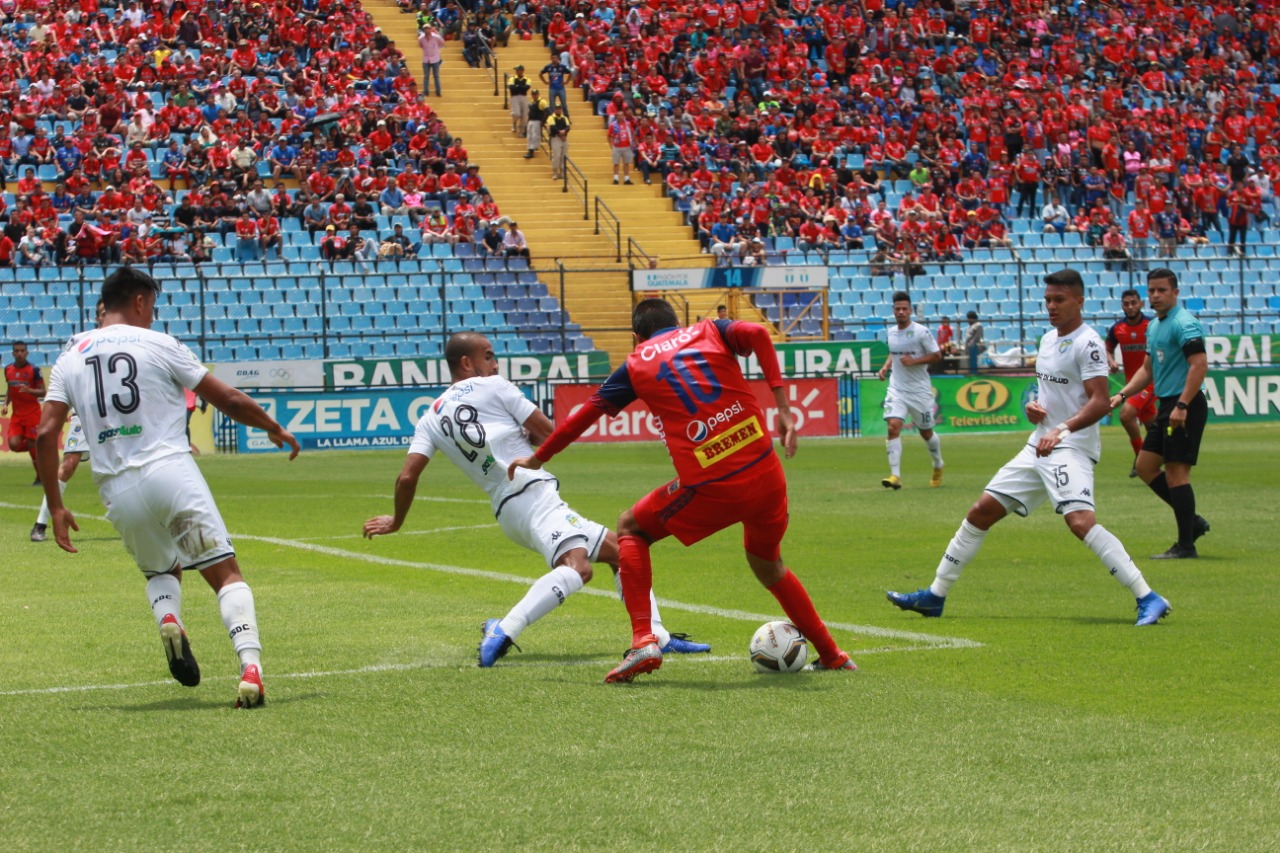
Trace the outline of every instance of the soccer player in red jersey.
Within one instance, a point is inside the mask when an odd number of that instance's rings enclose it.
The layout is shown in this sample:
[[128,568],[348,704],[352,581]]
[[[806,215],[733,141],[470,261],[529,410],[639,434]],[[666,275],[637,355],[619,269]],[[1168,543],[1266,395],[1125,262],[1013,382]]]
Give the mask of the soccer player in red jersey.
[[662,653],[653,633],[648,603],[652,576],[650,545],[672,535],[687,547],[733,524],[743,524],[746,558],[757,578],[776,597],[788,618],[820,653],[815,669],[856,670],[849,656],[836,645],[803,586],[781,559],[780,544],[788,524],[787,488],[782,465],[774,449],[766,418],[742,373],[736,357],[754,354],[773,390],[782,445],[788,458],[796,452],[797,432],[771,338],[763,326],[729,320],[709,319],[682,329],[673,308],[662,299],[650,298],[637,303],[632,316],[637,348],[577,412],[562,422],[532,456],[515,460],[509,467],[509,477],[519,467],[538,469],[606,414],[614,415],[639,398],[659,420],[678,478],[645,496],[619,518],[620,579],[633,630],[632,647],[621,664],[606,676],[607,683],[627,682],[662,665]]
[[[3,369],[7,386],[3,405],[0,409],[0,416],[11,415],[7,431],[8,448],[14,453],[29,452],[34,468],[36,464],[36,435],[41,415],[41,399],[45,391],[43,378],[40,369],[28,362],[28,346],[19,340],[13,344],[12,352],[14,361]],[[39,471],[36,467],[36,478],[33,485],[40,485]]]
[[[1124,316],[1108,329],[1105,343],[1110,368],[1113,373],[1123,369],[1126,381],[1132,378],[1145,361],[1147,350],[1147,329],[1150,319],[1142,313],[1143,300],[1136,289],[1124,290],[1121,297]],[[1144,390],[1125,401],[1120,413],[1120,421],[1129,437],[1134,453],[1135,463],[1130,472],[1130,477],[1137,477],[1136,459],[1143,443],[1143,433],[1140,427],[1150,424],[1156,417],[1157,407],[1153,386],[1149,384]],[[1120,352],[1120,363],[1116,359],[1117,347]]]

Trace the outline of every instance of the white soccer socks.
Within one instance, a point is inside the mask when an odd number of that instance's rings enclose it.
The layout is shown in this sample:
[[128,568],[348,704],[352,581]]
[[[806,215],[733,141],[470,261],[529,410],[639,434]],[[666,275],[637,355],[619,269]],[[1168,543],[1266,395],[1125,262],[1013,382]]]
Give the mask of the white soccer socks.
[[1141,599],[1152,591],[1143,575],[1123,546],[1119,539],[1099,524],[1095,524],[1085,536],[1082,541],[1096,554],[1110,574],[1131,590],[1136,599]]
[[891,476],[900,476],[900,466],[902,451],[902,442],[900,437],[898,438],[886,440],[886,448]]
[[499,623],[501,628],[513,641],[517,640],[524,629],[556,608],[570,595],[582,589],[584,584],[581,576],[569,566],[558,566],[539,578],[525,595]]
[[[42,504],[37,517],[36,523],[42,525],[48,525],[51,519],[51,515],[46,498],[42,499]],[[58,483],[60,494],[64,494],[67,484],[65,481],[59,480]]]
[[173,615],[181,626],[181,606],[182,590],[180,581],[175,575],[166,573],[153,576],[147,580],[146,593],[158,627],[167,615]]
[[[651,589],[649,594],[651,606],[651,628],[660,649],[664,649],[670,641],[670,632],[663,626],[657,601]],[[615,587],[621,600],[625,603],[625,598],[623,594],[620,575],[616,570],[613,574]]]
[[229,633],[234,648],[244,667],[253,664],[261,666],[260,657],[261,647],[258,630],[253,595],[247,583],[240,581],[223,586],[217,593],[217,597],[222,620]]
[[936,570],[936,576],[929,589],[932,593],[940,597],[945,597],[966,566],[978,552],[987,533],[969,523],[966,518],[962,523],[947,548]]
[[943,459],[940,449],[940,436],[935,432],[926,442],[926,446],[931,456],[934,469],[940,469],[944,467]]

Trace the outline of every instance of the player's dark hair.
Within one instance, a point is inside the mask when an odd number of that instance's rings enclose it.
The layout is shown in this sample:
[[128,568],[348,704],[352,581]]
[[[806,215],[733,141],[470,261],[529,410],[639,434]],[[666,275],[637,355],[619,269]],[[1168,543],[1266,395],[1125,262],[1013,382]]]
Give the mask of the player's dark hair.
[[1077,271],[1070,269],[1064,269],[1052,273],[1046,276],[1043,280],[1046,285],[1055,286],[1059,286],[1078,289],[1082,295],[1086,289],[1082,278]]
[[639,340],[643,341],[647,340],[660,330],[679,326],[679,320],[673,307],[663,299],[654,297],[642,300],[633,308],[632,323],[633,330]]
[[14,347],[22,346],[23,347],[28,347],[28,345],[25,341],[21,340],[16,340],[18,341],[13,341],[11,346]]
[[892,296],[891,302],[896,303],[902,301],[910,302],[910,297],[908,293],[904,291],[895,291]]
[[1170,281],[1173,289],[1179,289],[1179,284],[1177,276],[1173,271],[1167,268],[1158,268],[1149,271],[1147,277],[1148,284],[1154,280],[1166,279]]
[[1141,299],[1141,296],[1136,289],[1129,288],[1123,291],[1121,295],[1121,299],[1132,297],[1136,298]]
[[965,319],[976,321],[978,319],[978,315],[976,311],[968,311]]
[[104,282],[101,298],[106,311],[116,311],[124,309],[137,295],[149,292],[158,296],[161,291],[161,284],[150,275],[136,268],[126,266],[118,269],[107,277]]
[[452,335],[447,342],[444,351],[446,362],[451,372],[460,370],[462,357],[474,356],[477,347],[486,339],[482,335],[471,332],[460,332]]

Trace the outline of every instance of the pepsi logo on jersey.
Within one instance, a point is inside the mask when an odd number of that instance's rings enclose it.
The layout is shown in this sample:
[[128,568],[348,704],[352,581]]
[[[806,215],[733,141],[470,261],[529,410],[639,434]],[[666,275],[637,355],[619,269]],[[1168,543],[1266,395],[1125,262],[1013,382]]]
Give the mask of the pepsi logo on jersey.
[[735,402],[733,405],[706,419],[691,421],[686,428],[686,434],[690,441],[700,442],[706,439],[708,435],[719,427],[728,424],[734,417],[743,414],[745,410],[741,402]]

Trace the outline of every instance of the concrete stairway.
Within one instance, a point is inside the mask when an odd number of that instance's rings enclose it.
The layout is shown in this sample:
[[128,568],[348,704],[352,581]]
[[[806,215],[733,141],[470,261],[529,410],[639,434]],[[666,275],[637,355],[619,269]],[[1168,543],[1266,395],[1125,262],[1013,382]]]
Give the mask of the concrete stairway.
[[[578,188],[564,193],[562,181],[553,180],[545,150],[526,161],[526,140],[512,131],[509,113],[503,106],[504,76],[521,63],[537,88],[545,91],[536,74],[551,58],[540,37],[530,41],[512,40],[508,47],[496,47],[499,95],[494,97],[494,81],[487,69],[470,69],[462,59],[460,41],[446,42],[441,73],[441,98],[428,91],[428,100],[455,137],[461,137],[471,161],[480,165],[481,174],[503,214],[516,220],[529,241],[534,267],[551,294],[561,298],[572,317],[617,364],[631,350],[629,273],[625,255],[628,236],[649,256],[665,266],[704,267],[710,262],[657,183],[646,187],[636,170],[631,186],[612,184],[610,152],[602,118],[591,115],[589,103],[570,100],[569,113],[573,123],[568,154],[586,180],[586,206]],[[400,13],[389,0],[375,0],[366,6],[386,35],[404,52],[421,86],[421,65],[414,16]],[[594,203],[597,195],[620,221],[623,263],[608,235],[596,232]],[[563,268],[583,271],[561,273]]]

